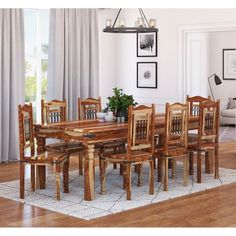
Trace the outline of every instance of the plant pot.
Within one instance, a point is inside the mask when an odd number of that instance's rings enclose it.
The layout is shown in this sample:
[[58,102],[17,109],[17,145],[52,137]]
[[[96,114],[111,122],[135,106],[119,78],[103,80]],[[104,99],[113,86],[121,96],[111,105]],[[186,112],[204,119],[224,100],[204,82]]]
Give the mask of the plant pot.
[[128,120],[128,114],[125,110],[125,112],[117,112],[117,116],[116,114],[117,120],[119,122],[127,122]]

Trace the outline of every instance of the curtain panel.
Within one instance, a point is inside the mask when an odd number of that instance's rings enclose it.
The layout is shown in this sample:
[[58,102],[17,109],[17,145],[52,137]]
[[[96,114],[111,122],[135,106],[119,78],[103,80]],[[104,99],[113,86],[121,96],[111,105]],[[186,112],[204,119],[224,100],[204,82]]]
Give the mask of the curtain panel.
[[19,149],[18,122],[18,104],[24,103],[24,59],[24,32],[23,11],[20,9],[0,9],[0,83],[0,162],[5,162],[19,159],[18,158]]
[[68,115],[68,119],[77,119],[77,98],[97,97],[99,90],[99,81],[98,46],[98,30],[97,9],[51,9],[50,14],[49,52],[48,79],[47,99],[67,99]]

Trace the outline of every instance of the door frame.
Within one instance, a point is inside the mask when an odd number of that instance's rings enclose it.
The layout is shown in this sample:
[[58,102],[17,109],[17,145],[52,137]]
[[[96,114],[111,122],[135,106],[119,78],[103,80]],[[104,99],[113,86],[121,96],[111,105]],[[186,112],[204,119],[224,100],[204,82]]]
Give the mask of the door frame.
[[179,30],[178,41],[178,96],[180,101],[183,102],[186,100],[187,92],[187,84],[188,80],[187,75],[187,64],[186,60],[187,50],[187,35],[190,33],[204,33],[217,32],[232,31],[236,31],[236,22],[228,22],[224,23],[204,24],[185,25],[181,26]]

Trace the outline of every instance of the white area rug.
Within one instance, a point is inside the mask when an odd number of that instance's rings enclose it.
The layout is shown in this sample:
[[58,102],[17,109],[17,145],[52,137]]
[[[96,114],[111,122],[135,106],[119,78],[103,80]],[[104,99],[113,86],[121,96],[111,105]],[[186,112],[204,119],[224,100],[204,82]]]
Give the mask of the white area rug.
[[19,199],[19,181],[15,181],[0,183],[0,197],[2,197],[32,205],[72,216],[88,220],[143,206],[167,200],[212,188],[231,183],[236,181],[236,170],[226,169],[220,168],[220,179],[214,179],[212,174],[203,174],[203,183],[200,184],[196,183],[196,177],[189,176],[189,185],[186,187],[183,186],[182,175],[182,164],[178,162],[177,169],[177,179],[169,179],[169,191],[165,192],[164,193],[162,183],[155,182],[155,195],[148,195],[148,167],[144,165],[144,184],[140,187],[137,186],[137,177],[134,172],[132,178],[132,201],[126,201],[126,193],[122,188],[122,178],[119,174],[119,170],[114,170],[109,167],[107,169],[107,195],[99,195],[100,186],[99,181],[99,173],[96,167],[95,197],[95,201],[83,201],[83,177],[78,176],[78,171],[70,172],[70,193],[64,194],[62,192],[61,200],[59,201],[54,200],[54,180],[53,176],[47,176],[47,188],[44,190],[36,190],[36,192],[31,192],[29,188],[30,184],[28,179],[26,182],[26,192],[24,200]]

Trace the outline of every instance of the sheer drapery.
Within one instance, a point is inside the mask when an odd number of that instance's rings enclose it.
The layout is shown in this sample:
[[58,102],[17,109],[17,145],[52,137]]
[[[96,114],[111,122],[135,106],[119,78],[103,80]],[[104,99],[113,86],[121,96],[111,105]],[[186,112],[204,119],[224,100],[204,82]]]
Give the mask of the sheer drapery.
[[61,99],[65,98],[67,100],[68,110],[68,119],[77,119],[77,98],[79,97],[83,98],[92,97],[98,97],[99,85],[98,81],[99,77],[98,52],[98,31],[97,10],[93,9],[50,9],[50,16],[49,51],[48,81],[47,99]]
[[24,57],[24,30],[23,13],[21,9],[0,9],[0,83],[0,162],[10,161],[18,159],[18,152],[19,148],[18,141],[19,140],[18,133],[18,109],[17,105],[24,102],[24,64],[25,66]]

